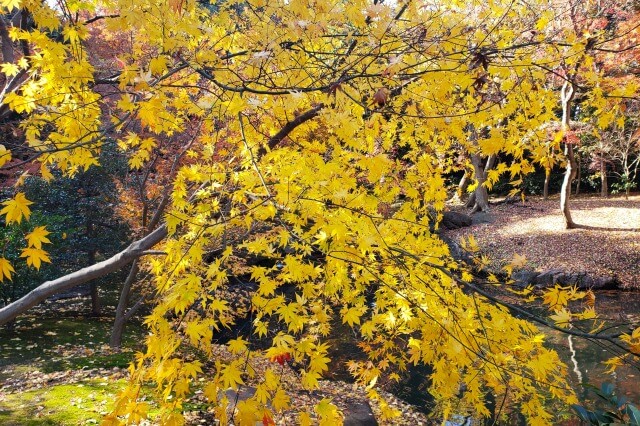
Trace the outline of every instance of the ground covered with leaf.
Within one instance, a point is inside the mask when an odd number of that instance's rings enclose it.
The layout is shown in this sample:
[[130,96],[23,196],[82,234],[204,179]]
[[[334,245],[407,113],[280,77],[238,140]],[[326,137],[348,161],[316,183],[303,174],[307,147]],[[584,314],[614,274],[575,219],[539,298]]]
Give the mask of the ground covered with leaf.
[[558,197],[551,197],[546,201],[536,197],[529,197],[523,202],[492,204],[490,212],[475,214],[473,226],[447,231],[445,235],[455,240],[474,236],[482,252],[491,259],[491,268],[497,271],[517,255],[526,257],[526,267],[538,271],[557,269],[574,273],[584,273],[596,277],[615,276],[623,289],[640,289],[640,194],[634,194],[627,199],[620,197],[603,198],[596,196],[582,196],[571,199],[570,203],[573,220],[582,227],[569,230],[564,229],[563,217],[560,211]]
[[[106,345],[113,319],[109,316],[97,317],[88,315],[86,298],[73,298],[44,303],[29,314],[18,318],[12,329],[0,328],[0,425],[15,426],[56,426],[100,424],[104,416],[112,410],[117,395],[126,385],[128,366],[141,346],[145,331],[142,325],[135,321],[127,326],[122,349],[114,350]],[[314,406],[326,398],[332,401],[337,407],[346,412],[369,407],[381,425],[401,425],[410,419],[411,424],[430,424],[427,416],[411,405],[387,392],[380,392],[389,405],[386,409],[379,402],[369,401],[363,388],[338,380],[322,380],[318,390],[310,392],[304,390],[294,365],[287,362],[279,367],[291,399],[291,408],[278,414],[274,419],[279,424],[296,424],[299,411],[313,412]],[[184,406],[187,422],[191,425],[214,424],[214,414],[208,409],[202,386],[196,384],[193,393]],[[247,358],[247,368],[260,373],[274,365],[275,361],[255,355]],[[214,359],[230,361],[233,355],[222,345],[215,345]],[[150,407],[148,425],[155,424],[153,420],[159,409],[151,400],[151,386],[141,391],[148,394]],[[399,416],[392,420],[380,421],[383,409],[397,410]],[[256,382],[249,381],[244,388],[255,386]]]

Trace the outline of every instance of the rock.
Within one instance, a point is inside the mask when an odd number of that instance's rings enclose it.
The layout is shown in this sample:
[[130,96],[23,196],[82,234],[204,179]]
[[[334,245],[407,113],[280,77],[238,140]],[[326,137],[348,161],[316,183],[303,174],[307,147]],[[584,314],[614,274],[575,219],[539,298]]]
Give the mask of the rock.
[[443,218],[440,225],[444,228],[451,230],[460,228],[465,227],[471,226],[473,222],[472,218],[466,214],[453,211],[447,211],[443,213]]
[[602,290],[615,289],[619,288],[619,282],[616,277],[594,277],[590,287],[589,288],[596,290]]
[[588,275],[585,271],[575,272],[567,272],[560,269],[552,269],[542,272],[538,272],[527,270],[518,271],[513,273],[511,278],[515,281],[515,285],[523,287],[527,285],[531,284],[539,288],[546,288],[551,287],[557,284],[564,286],[575,286],[581,289],[592,289],[596,290],[615,289],[619,287],[619,283],[616,277],[595,277]]
[[524,269],[514,272],[511,277],[515,281],[514,285],[521,287],[525,287],[536,282],[536,280],[539,275],[539,273],[535,271],[527,270]]
[[224,392],[229,402],[229,409],[233,408],[237,402],[243,401],[252,398],[255,394],[257,388],[250,386],[243,386],[239,386],[237,391],[232,389],[228,389]]
[[344,409],[344,426],[378,426],[378,422],[376,420],[373,412],[368,402],[364,401],[348,402]]
[[559,269],[553,269],[551,270],[545,271],[539,274],[536,278],[533,284],[538,287],[544,288],[551,287],[556,283],[555,278],[563,274],[563,271]]

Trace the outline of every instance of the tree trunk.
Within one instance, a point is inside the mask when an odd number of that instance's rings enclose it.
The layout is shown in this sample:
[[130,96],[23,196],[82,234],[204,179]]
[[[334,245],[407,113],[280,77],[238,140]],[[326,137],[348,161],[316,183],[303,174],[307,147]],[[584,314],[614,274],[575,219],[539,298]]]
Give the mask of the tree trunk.
[[7,22],[4,16],[0,16],[0,41],[2,44],[2,57],[3,63],[14,63],[15,59],[13,44],[11,37],[9,35]]
[[[488,196],[488,192],[486,187],[484,184],[486,180],[486,175],[485,170],[482,166],[482,160],[480,154],[471,154],[471,161],[473,166],[477,184],[474,194],[475,194],[475,205],[473,209],[474,212],[479,211],[489,211]],[[489,166],[490,156],[487,162]]]
[[96,284],[95,282],[90,284],[90,290],[92,306],[92,315],[95,316],[100,316],[101,314],[101,308],[98,289],[97,282]]
[[[118,304],[109,344],[113,348],[119,348],[122,343],[122,338],[126,322],[134,313],[138,306],[134,307],[127,311],[127,307],[130,299],[131,288],[136,278],[139,268],[139,266],[137,258],[132,264],[128,275],[123,285]],[[152,229],[158,224],[167,205],[169,203],[171,191],[167,187],[161,200],[153,216],[148,225],[143,217],[143,225],[145,229]]]
[[465,203],[465,207],[468,208],[473,208],[476,204],[476,195],[475,190],[474,192],[470,194]]
[[545,168],[545,177],[543,189],[543,200],[547,200],[548,198],[548,191],[550,179],[551,172],[550,168],[546,167]]
[[108,259],[51,281],[45,282],[21,298],[0,309],[0,325],[5,324],[51,296],[73,287],[87,282],[118,270],[123,266],[146,254],[148,250],[164,239],[167,235],[166,224],[162,224],[147,236],[130,244],[127,248]]
[[[101,308],[100,303],[97,283],[93,282],[90,285],[90,290],[92,310],[92,315],[97,316],[101,315]],[[91,265],[95,264],[96,258],[96,251],[91,249],[88,253],[88,264]]]
[[468,171],[465,171],[462,177],[459,182],[456,194],[459,200],[463,201],[468,197],[467,190],[468,187],[470,182],[469,173]]
[[601,180],[601,197],[608,197],[608,187],[607,168],[606,163],[602,157],[601,160],[600,168]]
[[566,81],[563,86],[561,92],[561,98],[563,111],[562,124],[562,129],[565,133],[565,153],[567,164],[563,183],[561,188],[560,207],[563,214],[566,229],[574,228],[575,224],[572,219],[570,211],[569,203],[571,192],[571,184],[575,177],[576,173],[576,164],[572,141],[567,139],[567,134],[570,130],[570,113],[571,103],[574,93],[574,88],[570,82]]
[[579,156],[576,160],[576,163],[577,167],[575,181],[576,179],[576,186],[574,194],[576,195],[576,196],[580,194],[581,180],[581,162]]
[[123,335],[126,322],[126,310],[130,297],[131,287],[134,282],[139,269],[138,260],[134,260],[132,264],[128,275],[123,285],[116,312],[115,320],[113,326],[109,344],[113,348],[119,348],[122,343],[122,335]]

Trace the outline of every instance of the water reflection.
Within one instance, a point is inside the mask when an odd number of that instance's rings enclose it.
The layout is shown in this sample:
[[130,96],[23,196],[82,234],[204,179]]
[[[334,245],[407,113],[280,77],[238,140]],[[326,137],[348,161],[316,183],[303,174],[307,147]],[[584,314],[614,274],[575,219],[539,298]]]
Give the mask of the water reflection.
[[[572,384],[581,399],[587,399],[587,392],[580,384],[590,384],[599,387],[604,382],[615,384],[616,394],[626,396],[631,402],[640,403],[640,371],[637,366],[625,365],[619,367],[615,373],[607,373],[607,368],[602,362],[612,357],[611,352],[603,344],[565,335],[559,332],[549,330],[545,330],[549,337],[548,341],[559,353],[569,366]],[[597,292],[596,297],[596,310],[601,318],[606,318],[607,322],[623,324],[638,324],[640,320],[640,292]]]

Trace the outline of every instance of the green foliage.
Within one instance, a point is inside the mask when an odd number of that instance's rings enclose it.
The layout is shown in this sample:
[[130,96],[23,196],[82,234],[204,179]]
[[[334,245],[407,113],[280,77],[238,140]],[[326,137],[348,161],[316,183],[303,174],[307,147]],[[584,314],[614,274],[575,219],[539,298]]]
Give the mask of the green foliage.
[[631,178],[628,173],[624,173],[620,176],[620,180],[612,184],[612,189],[613,187],[612,193],[618,193],[622,192],[625,193],[637,187],[638,183]]
[[597,408],[590,410],[583,406],[574,403],[572,407],[580,419],[588,424],[596,426],[607,425],[621,425],[623,424],[636,426],[640,425],[640,410],[634,405],[627,401],[625,396],[616,396],[614,386],[610,383],[603,383],[600,388],[588,384],[584,386],[590,390],[604,403],[606,408]]
[[27,198],[37,203],[37,208],[32,212],[30,221],[14,222],[0,228],[0,240],[5,241],[0,255],[15,265],[20,265],[21,250],[24,246],[25,236],[38,226],[46,226],[51,243],[46,246],[52,263],[42,263],[42,267],[37,270],[24,266],[17,268],[12,280],[6,280],[0,288],[0,298],[6,303],[15,300],[45,281],[53,279],[79,269],[111,255],[120,250],[128,243],[128,228],[115,214],[114,207],[118,201],[118,194],[114,180],[122,178],[126,170],[126,161],[112,148],[106,146],[101,155],[102,165],[78,173],[73,177],[58,176],[54,183],[49,183],[38,177],[27,178],[22,188]]
[[[2,248],[5,258],[15,264],[19,264],[20,250],[24,244],[24,237],[32,228],[45,225],[53,234],[50,238],[53,246],[52,253],[60,246],[62,240],[63,218],[58,215],[45,215],[38,211],[34,211],[29,222],[15,223],[9,226],[0,227],[0,241],[4,242]],[[7,280],[0,286],[0,298],[5,304],[20,297],[42,282],[56,278],[62,270],[56,263],[44,263],[39,270],[27,267],[18,268],[11,281]]]

